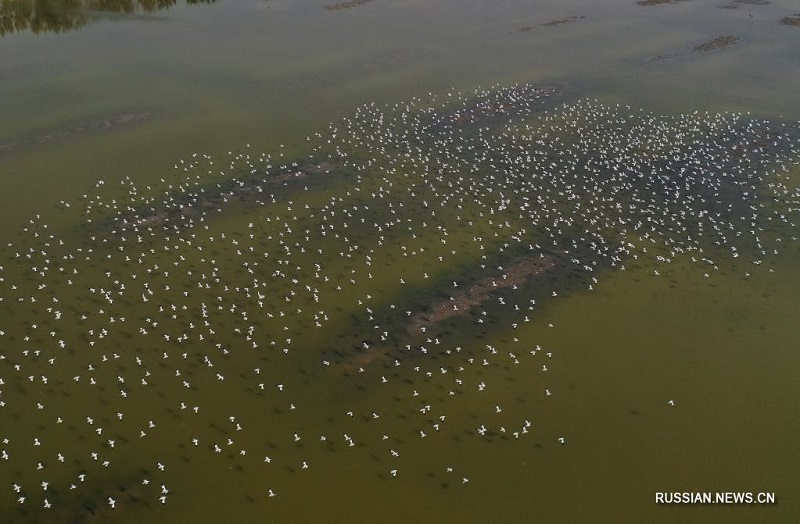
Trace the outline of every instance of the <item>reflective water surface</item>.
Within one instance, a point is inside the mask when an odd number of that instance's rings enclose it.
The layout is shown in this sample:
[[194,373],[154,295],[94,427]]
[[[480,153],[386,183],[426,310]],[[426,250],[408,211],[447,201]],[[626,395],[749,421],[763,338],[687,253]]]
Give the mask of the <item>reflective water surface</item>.
[[[7,522],[430,521],[556,522],[587,521],[791,522],[798,513],[795,435],[800,430],[796,312],[800,295],[797,230],[800,129],[794,86],[799,84],[793,2],[505,2],[501,8],[475,2],[253,0],[244,2],[9,2],[0,5],[0,149],[2,244],[0,295],[0,511]],[[656,505],[655,493],[667,491],[774,491],[775,505]]]

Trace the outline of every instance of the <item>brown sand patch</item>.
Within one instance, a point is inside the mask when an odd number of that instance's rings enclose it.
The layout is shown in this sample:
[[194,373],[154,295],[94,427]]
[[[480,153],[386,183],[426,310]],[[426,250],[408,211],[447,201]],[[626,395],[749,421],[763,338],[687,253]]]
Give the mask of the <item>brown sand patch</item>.
[[127,112],[105,118],[95,121],[88,122],[66,128],[53,130],[21,139],[17,141],[7,142],[0,142],[0,150],[9,150],[17,147],[49,142],[54,140],[68,138],[80,133],[91,132],[104,131],[139,122],[153,117],[154,113],[148,110]]
[[[512,288],[553,268],[556,264],[552,257],[542,256],[526,258],[504,269],[499,276],[483,278],[464,291],[454,295],[448,300],[433,305],[429,313],[418,313],[412,316],[407,328],[409,334],[415,336],[425,331],[430,325],[450,318],[468,314],[471,308],[487,300],[494,291]],[[393,350],[392,346],[378,345],[355,352],[342,361],[331,365],[329,370],[335,375],[348,375],[358,373],[370,366],[387,361]]]
[[571,16],[565,19],[555,20],[542,24],[542,26],[547,27],[553,27],[558,26],[564,24],[573,23],[586,18],[586,16]]
[[419,313],[413,316],[409,327],[411,334],[417,334],[429,325],[450,318],[467,314],[471,308],[478,305],[487,300],[492,292],[499,290],[511,288],[547,271],[555,266],[555,262],[551,257],[541,256],[527,258],[507,268],[500,277],[485,277],[465,291],[452,295],[449,300],[433,305],[429,313]]
[[570,23],[574,23],[587,18],[586,16],[572,16],[562,19],[554,20],[544,23],[537,26],[532,26],[522,27],[518,30],[522,32],[527,32],[535,29],[538,27],[554,27]]
[[306,174],[324,174],[331,173],[329,172],[335,168],[331,163],[327,162],[323,162],[318,164],[309,163],[303,164],[299,170],[300,171]]
[[735,1],[728,4],[716,6],[719,8],[730,9],[738,9],[742,5],[756,5],[760,6],[769,5],[772,3],[770,0],[733,0]]
[[674,4],[688,0],[641,0],[636,2],[639,6],[652,6],[666,4]]
[[[718,37],[698,45],[692,48],[690,52],[705,52],[717,49],[728,47],[736,43],[739,39],[739,37],[728,35],[724,36]],[[667,55],[659,55],[653,58],[646,60],[646,62],[656,62],[664,60],[684,58],[690,54],[689,50],[682,51]],[[721,8],[726,6],[717,6]]]
[[706,52],[712,50],[724,48],[732,45],[738,41],[739,37],[729,35],[717,37],[709,41],[694,47],[691,51],[695,52]]
[[799,14],[792,17],[786,17],[780,20],[780,23],[784,25],[791,26],[800,26],[800,14]]
[[391,352],[391,348],[387,346],[377,346],[357,352],[345,361],[332,365],[331,370],[338,374],[343,374],[347,375],[356,373],[373,364],[381,362],[387,358]]
[[370,2],[374,0],[349,0],[351,1],[342,2],[334,4],[325,5],[324,8],[328,10],[341,10],[354,8]]
[[186,219],[198,216],[204,212],[219,208],[229,201],[234,200],[241,201],[255,199],[267,189],[277,186],[284,185],[316,175],[328,174],[335,168],[332,164],[325,162],[317,164],[306,162],[283,167],[277,172],[259,180],[254,179],[230,182],[223,188],[211,188],[193,196],[191,201],[159,210],[145,212],[139,215],[133,213],[125,215],[113,221],[113,226],[121,230],[159,227],[178,224],[181,218]]

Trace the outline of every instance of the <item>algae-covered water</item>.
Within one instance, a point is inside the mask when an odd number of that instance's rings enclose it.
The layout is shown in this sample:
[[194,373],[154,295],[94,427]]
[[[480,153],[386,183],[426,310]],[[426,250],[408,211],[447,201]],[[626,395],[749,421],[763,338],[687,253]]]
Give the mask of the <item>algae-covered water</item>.
[[[798,84],[796,8],[791,2],[532,2],[300,1],[209,2],[9,2],[0,4],[0,210],[2,249],[0,268],[0,520],[7,522],[479,522],[794,522],[799,512],[796,436],[800,427],[797,344],[800,118],[793,86]],[[768,504],[656,504],[658,492],[768,492],[776,501]]]

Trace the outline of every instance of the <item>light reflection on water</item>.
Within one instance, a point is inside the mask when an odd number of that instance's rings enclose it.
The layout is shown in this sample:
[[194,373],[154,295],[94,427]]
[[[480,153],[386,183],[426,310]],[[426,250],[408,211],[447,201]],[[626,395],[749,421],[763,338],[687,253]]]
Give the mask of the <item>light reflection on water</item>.
[[[566,512],[588,519],[601,509],[632,518],[643,515],[669,521],[671,514],[652,506],[653,492],[665,489],[775,489],[780,497],[792,484],[772,450],[745,454],[766,429],[774,429],[777,449],[787,449],[796,418],[781,424],[773,414],[792,405],[785,399],[769,410],[762,406],[789,385],[791,326],[782,320],[796,301],[797,269],[790,263],[796,248],[788,244],[771,263],[744,280],[745,264],[723,263],[709,280],[692,264],[677,260],[656,279],[649,265],[605,274],[591,294],[585,280],[535,283],[521,292],[539,304],[527,323],[498,304],[488,307],[484,326],[455,317],[442,330],[440,344],[416,341],[432,350],[410,356],[381,348],[381,332],[405,333],[405,321],[387,306],[394,301],[402,312],[449,298],[451,281],[473,278],[481,256],[473,237],[492,238],[496,225],[476,217],[474,230],[452,231],[449,245],[440,244],[439,234],[396,233],[377,250],[377,229],[348,222],[359,265],[337,254],[349,246],[340,239],[317,237],[304,255],[288,240],[301,242],[303,228],[320,225],[312,212],[353,187],[354,173],[338,172],[329,179],[310,177],[273,189],[277,204],[244,203],[206,221],[204,255],[188,249],[186,232],[142,239],[160,253],[146,253],[146,264],[102,261],[116,246],[94,242],[96,266],[75,259],[74,293],[52,263],[45,290],[10,263],[5,264],[6,284],[24,282],[29,296],[57,292],[65,320],[88,310],[90,318],[61,326],[41,301],[17,303],[3,315],[6,335],[17,339],[3,354],[18,356],[24,345],[54,351],[53,327],[75,345],[71,358],[59,358],[56,375],[42,357],[24,356],[39,377],[4,371],[5,410],[18,469],[2,471],[6,485],[23,478],[32,513],[19,513],[12,488],[0,498],[16,519],[38,518],[44,494],[31,450],[46,462],[54,516],[135,521],[193,516],[204,521],[231,518],[398,520],[451,518],[516,520],[532,512],[551,522]],[[35,151],[52,161],[73,145],[109,144],[109,158],[130,139],[147,147],[159,124],[135,124],[105,135],[92,129],[55,139],[50,144],[24,143],[4,160],[19,169],[32,165]],[[380,92],[395,63],[343,74],[331,113],[361,104],[363,93]],[[106,222],[75,230],[76,221],[49,210],[65,194],[44,188],[44,220],[69,247],[47,246],[49,254],[89,245],[87,234],[102,235]],[[99,195],[109,204],[108,188],[128,174],[141,186],[157,181],[178,158],[166,143],[154,159],[134,158],[129,165],[147,167],[141,178],[112,169]],[[227,149],[253,139],[252,115],[241,109],[202,139]],[[202,323],[202,303],[213,304],[219,292],[226,307],[215,313],[216,338],[228,353],[212,346],[201,354],[196,343],[174,340]],[[280,254],[279,241],[285,240],[302,268],[277,266],[287,277],[271,278],[275,266],[248,251],[250,222],[258,223],[256,250]],[[261,262],[264,301],[274,318],[241,310],[259,299],[232,290],[253,283],[241,259]],[[309,280],[311,249],[323,249],[329,281],[315,304],[312,292],[286,279]],[[353,196],[337,215],[390,220],[387,208],[364,209],[371,199]],[[229,289],[205,295],[195,290],[199,272],[211,277],[212,257]],[[272,79],[268,75],[247,87],[238,82],[205,88],[207,94],[244,92],[246,100]],[[283,159],[307,156],[316,139],[305,145],[298,138],[322,128],[301,126]],[[590,18],[554,28],[540,43],[581,28],[593,34]],[[129,275],[147,278],[157,294],[144,305]],[[121,279],[128,293],[111,302],[86,288],[116,290]],[[332,72],[300,84],[299,91],[316,92]],[[413,198],[400,216],[417,221],[423,210]],[[75,499],[68,488],[80,469],[89,472]],[[473,82],[468,75],[428,81],[431,86]],[[452,266],[436,263],[454,243],[459,254]],[[367,16],[377,2],[333,15]],[[213,114],[227,104],[184,101]],[[748,477],[728,466],[733,455],[748,464]],[[290,117],[278,116],[268,132],[278,136]],[[158,323],[146,337],[136,330],[149,317]],[[209,75],[179,70],[202,87]],[[457,213],[448,205],[439,218],[450,225]],[[199,121],[188,115],[177,118],[178,130]],[[563,53],[580,55],[578,44],[560,44]],[[258,349],[247,338],[249,325],[256,325]],[[734,508],[744,519],[757,515],[752,508]],[[374,358],[364,356],[363,343],[380,350]],[[411,54],[410,64],[440,61]],[[28,208],[13,212],[18,222],[31,216]],[[55,424],[50,406],[56,406],[65,423]],[[134,231],[125,233],[128,253],[136,240]],[[502,238],[485,247],[497,257]],[[6,232],[18,250],[29,244]],[[284,224],[296,216],[300,223],[288,233]],[[163,483],[169,491],[167,505],[159,502]],[[215,155],[219,169],[228,170],[228,160]],[[114,188],[118,203],[124,202],[125,188]],[[514,77],[507,65],[486,64]],[[520,49],[507,42],[495,46],[519,53]],[[737,92],[720,104],[737,106]],[[408,277],[407,292],[397,285],[400,276]],[[167,180],[175,186],[183,181],[181,172]],[[398,177],[396,191],[406,190],[408,182]],[[113,513],[105,499],[111,495],[118,505]],[[592,78],[579,91],[592,95]],[[318,308],[327,314],[315,320],[310,313]],[[750,427],[739,412],[760,422]],[[237,122],[245,129],[225,137]],[[395,102],[410,97],[382,94]],[[362,266],[371,247],[371,267]],[[129,403],[119,393],[130,386]],[[682,94],[665,103],[681,105]],[[488,436],[475,435],[486,424]],[[345,235],[342,223],[332,230]],[[97,179],[94,172],[76,176]]]

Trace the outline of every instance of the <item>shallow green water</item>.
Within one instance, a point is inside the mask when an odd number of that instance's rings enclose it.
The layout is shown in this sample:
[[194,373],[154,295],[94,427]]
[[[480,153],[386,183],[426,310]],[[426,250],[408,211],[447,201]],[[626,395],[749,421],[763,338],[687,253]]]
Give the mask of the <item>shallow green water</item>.
[[[350,9],[328,10],[323,2],[223,2],[100,19],[70,33],[9,33],[0,40],[0,215],[3,243],[13,243],[4,256],[3,356],[0,436],[13,459],[0,462],[0,508],[6,521],[263,521],[274,522],[593,521],[792,522],[798,510],[795,436],[800,430],[796,312],[800,288],[797,246],[790,242],[759,269],[728,259],[711,275],[680,257],[655,276],[651,265],[603,271],[596,286],[559,281],[556,299],[547,280],[508,294],[509,303],[538,303],[532,312],[488,305],[487,326],[457,318],[443,322],[442,344],[403,336],[408,311],[448,298],[450,281],[478,279],[481,252],[472,237],[485,236],[486,252],[502,259],[486,217],[470,216],[475,226],[456,225],[451,205],[440,212],[453,237],[443,246],[439,231],[389,229],[380,248],[376,228],[352,223],[293,251],[280,280],[258,251],[282,258],[279,239],[301,240],[301,229],[320,226],[319,208],[354,185],[354,172],[275,189],[276,205],[230,205],[201,232],[203,252],[189,248],[180,234],[144,239],[143,264],[137,263],[135,233],[128,234],[125,262],[101,223],[79,227],[81,194],[124,197],[114,186],[128,176],[139,186],[184,183],[180,160],[205,152],[227,173],[227,151],[272,154],[274,163],[308,156],[328,125],[367,103],[390,104],[448,90],[524,82],[557,87],[568,102],[587,97],[667,114],[744,109],[764,118],[797,121],[797,29],[777,23],[794,12],[790,1],[728,9],[698,1],[648,7],[629,2],[505,3],[501,11],[477,2],[432,3],[376,0]],[[38,241],[19,230],[27,225],[65,240],[66,247],[47,246],[48,256],[93,247],[93,265],[75,258],[62,264],[80,269],[71,288],[50,262],[47,278],[38,278],[13,256]],[[655,491],[775,491],[779,503],[769,506],[657,506]],[[253,284],[241,261],[260,261],[264,312],[240,313],[256,301],[233,289]],[[388,221],[391,215],[365,196],[350,195],[334,223],[350,213]],[[189,324],[203,323],[201,303],[210,305],[216,338],[229,354],[195,340]],[[387,199],[400,199],[410,182],[394,172],[361,183],[372,191],[394,184]],[[311,274],[313,249],[325,251],[318,303],[302,285]],[[210,276],[215,265],[229,290],[196,291],[199,272]],[[724,34],[740,38],[730,47],[695,53],[692,48]],[[400,216],[419,222],[424,208],[407,195]],[[87,288],[117,289],[121,278],[129,291],[112,303]],[[58,296],[63,323],[41,304],[49,291]],[[398,359],[397,340],[430,348]],[[254,221],[261,241],[249,255],[247,231]],[[336,255],[348,247],[335,232],[359,244],[351,259]],[[146,278],[156,295],[142,304],[138,285]],[[56,351],[56,337],[76,342],[67,356]],[[191,332],[193,341],[164,340],[165,332]],[[363,341],[386,352],[364,358]],[[14,483],[21,483],[28,499],[19,505]],[[32,352],[57,355],[57,367]],[[258,348],[244,335],[253,324]],[[216,295],[224,296],[224,310],[214,310]],[[163,483],[169,490],[165,505],[158,500]],[[170,313],[168,299],[188,310]],[[66,214],[59,200],[76,204]],[[88,240],[92,233],[112,244]],[[137,336],[139,325],[153,334]]]

